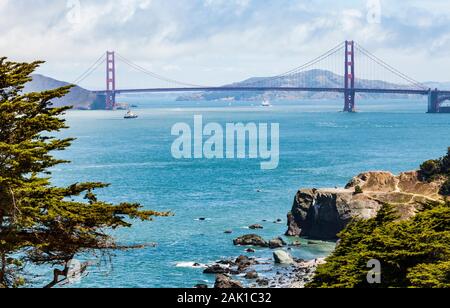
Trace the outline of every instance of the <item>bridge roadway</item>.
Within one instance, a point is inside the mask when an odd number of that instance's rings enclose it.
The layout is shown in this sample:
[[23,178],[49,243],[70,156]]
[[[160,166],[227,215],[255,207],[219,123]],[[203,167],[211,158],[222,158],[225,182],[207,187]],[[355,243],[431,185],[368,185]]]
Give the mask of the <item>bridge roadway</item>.
[[[321,87],[317,88],[303,87],[237,87],[227,86],[225,87],[188,87],[166,88],[129,89],[120,89],[114,90],[115,94],[130,93],[151,93],[174,92],[262,92],[266,91],[281,92],[325,92],[346,93],[346,88],[331,88]],[[425,89],[421,90],[413,89],[374,89],[356,88],[352,90],[356,93],[373,93],[396,94],[428,95],[432,89]],[[450,91],[437,91],[441,95],[450,95]],[[105,94],[108,92],[104,90],[102,91],[93,91],[97,94]]]

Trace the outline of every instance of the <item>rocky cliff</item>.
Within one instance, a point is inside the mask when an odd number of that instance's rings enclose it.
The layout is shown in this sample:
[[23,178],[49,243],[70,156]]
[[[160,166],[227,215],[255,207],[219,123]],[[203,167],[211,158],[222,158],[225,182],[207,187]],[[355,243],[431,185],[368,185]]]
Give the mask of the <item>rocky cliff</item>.
[[352,219],[357,218],[367,219],[375,217],[383,203],[388,203],[396,206],[401,219],[406,219],[414,216],[418,209],[424,202],[439,200],[443,198],[439,193],[442,181],[426,182],[420,181],[418,172],[407,172],[396,176],[388,172],[369,172],[361,174],[350,181],[344,189],[302,189],[297,193],[292,210],[288,215],[288,230],[285,235],[292,236],[303,236],[315,239],[328,240],[336,239],[338,234]]

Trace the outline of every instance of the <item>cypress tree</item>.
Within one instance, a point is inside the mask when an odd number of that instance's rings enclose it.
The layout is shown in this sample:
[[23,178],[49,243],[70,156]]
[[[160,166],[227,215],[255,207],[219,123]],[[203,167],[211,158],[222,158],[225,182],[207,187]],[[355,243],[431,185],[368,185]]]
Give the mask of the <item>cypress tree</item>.
[[108,233],[108,230],[123,227],[131,227],[130,221],[137,219],[148,221],[157,216],[166,216],[171,214],[145,210],[138,204],[126,203],[112,204],[98,200],[94,190],[108,187],[103,183],[76,183],[68,187],[56,187],[51,184],[50,168],[62,163],[69,163],[53,157],[52,152],[66,150],[74,139],[59,139],[51,135],[67,127],[63,115],[70,107],[57,108],[52,106],[52,100],[64,97],[70,90],[70,86],[37,93],[23,93],[24,85],[32,79],[31,74],[44,62],[22,63],[11,62],[6,58],[0,58],[0,287],[19,287],[26,284],[24,268],[24,264],[29,263],[54,267],[54,280],[46,287],[53,287],[68,276],[70,262],[79,254],[100,251],[104,252],[121,248]]

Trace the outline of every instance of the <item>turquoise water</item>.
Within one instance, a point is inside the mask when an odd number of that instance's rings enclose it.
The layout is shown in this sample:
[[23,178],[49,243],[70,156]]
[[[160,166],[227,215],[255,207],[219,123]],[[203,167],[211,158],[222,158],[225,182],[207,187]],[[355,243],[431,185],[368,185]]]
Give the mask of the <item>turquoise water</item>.
[[[269,239],[286,232],[286,214],[290,210],[296,191],[301,187],[331,187],[345,185],[352,176],[367,170],[389,170],[395,172],[417,168],[420,162],[443,155],[450,143],[450,115],[426,115],[426,101],[359,102],[362,113],[353,114],[339,113],[342,101],[274,102],[274,108],[264,108],[245,103],[183,102],[158,100],[150,97],[146,99],[121,99],[141,106],[136,111],[140,116],[138,120],[123,120],[124,111],[73,111],[66,115],[71,128],[63,134],[79,138],[70,149],[58,156],[71,160],[72,164],[58,167],[54,172],[55,184],[60,185],[83,181],[102,181],[111,183],[111,187],[99,192],[100,197],[111,202],[139,202],[146,208],[164,211],[171,209],[177,216],[157,219],[150,223],[136,223],[133,228],[114,232],[121,244],[159,243],[157,247],[116,253],[110,266],[100,268],[92,267],[88,275],[74,287],[191,287],[198,283],[213,282],[214,277],[203,275],[202,270],[189,267],[189,262],[209,263],[220,259],[234,257],[244,253],[243,248],[232,246],[232,239],[240,235],[250,233],[245,227],[266,220],[265,229],[258,233]],[[170,134],[172,126],[178,122],[193,123],[193,115],[203,115],[205,122],[280,122],[280,164],[277,170],[261,171],[258,160],[174,160],[170,151],[174,137]],[[305,246],[292,252],[297,258],[311,259],[327,255],[333,245],[323,244],[316,246]],[[258,250],[255,255],[260,258],[270,258],[270,251]],[[279,218],[284,219],[282,224],[272,223]],[[235,231],[230,235],[224,234],[225,229]],[[207,221],[198,221],[199,217],[206,217]]]

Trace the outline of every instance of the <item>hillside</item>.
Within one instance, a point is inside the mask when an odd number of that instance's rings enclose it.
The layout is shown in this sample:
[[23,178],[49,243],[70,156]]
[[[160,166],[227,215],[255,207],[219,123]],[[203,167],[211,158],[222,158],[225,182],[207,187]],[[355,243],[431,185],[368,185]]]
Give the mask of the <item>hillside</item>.
[[[265,97],[276,100],[303,99],[338,99],[342,98],[342,94],[338,93],[291,92],[268,92],[205,92],[180,96],[178,100],[236,100],[260,101]],[[311,70],[303,73],[298,76],[298,80],[305,80],[309,81],[298,85],[298,81],[289,76],[277,79],[277,86],[284,87],[322,87],[337,88],[342,87],[342,77],[329,71],[323,70]],[[243,81],[227,85],[225,86],[235,86],[239,87],[250,86],[260,86],[262,87],[273,86],[273,77],[255,77]],[[368,87],[394,89],[404,88],[404,86],[377,80],[361,80],[354,86],[362,88]],[[401,98],[405,99],[410,97],[409,95],[381,94],[370,94],[358,93],[357,98]],[[435,85],[441,85],[440,83],[430,82],[430,86]]]
[[[69,94],[63,98],[54,100],[53,102],[54,106],[72,106],[76,109],[81,110],[100,109],[104,109],[104,104],[100,98],[98,98],[96,94],[78,86],[73,87]],[[43,91],[57,88],[69,85],[69,83],[57,80],[52,78],[37,74],[33,75],[32,74],[33,80],[26,84],[24,91],[26,93]]]

